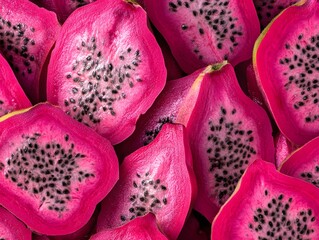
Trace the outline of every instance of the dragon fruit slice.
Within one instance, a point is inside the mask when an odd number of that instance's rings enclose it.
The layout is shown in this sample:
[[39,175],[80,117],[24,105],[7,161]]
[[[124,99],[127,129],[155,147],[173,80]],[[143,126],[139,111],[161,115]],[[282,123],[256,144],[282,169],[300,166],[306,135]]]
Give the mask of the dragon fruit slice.
[[76,231],[86,224],[94,211],[96,204],[104,198],[118,179],[118,162],[114,150],[109,141],[97,134],[93,130],[82,125],[68,116],[60,109],[47,104],[39,104],[32,109],[8,114],[1,119],[0,126],[0,203],[26,224],[30,229],[41,234],[52,235],[65,235]]
[[97,226],[97,231],[121,226],[139,216],[142,216],[150,212],[155,214],[159,227],[169,239],[177,239],[182,228],[196,192],[195,179],[192,168],[192,163],[191,154],[185,132],[183,126],[179,125],[175,125],[167,123],[163,127],[153,142],[146,146],[139,149],[125,158],[120,168],[120,179],[109,195],[103,200],[101,212],[98,219]]
[[0,116],[4,115],[15,110],[31,107],[31,104],[29,100],[22,89],[9,65],[0,53],[0,110]]
[[240,239],[319,239],[319,226],[318,222],[319,214],[319,190],[309,183],[282,174],[276,171],[274,165],[261,160],[257,160],[249,167],[243,176],[234,195],[229,200],[222,208],[213,222],[211,239],[217,240]]
[[31,240],[31,236],[32,234],[30,230],[20,221],[14,216],[4,208],[0,206],[0,217],[1,215],[0,224],[0,239],[7,240]]
[[306,181],[311,183],[317,187],[319,187],[319,158],[318,160],[319,152],[318,146],[319,138],[317,137],[304,145],[300,148],[294,151],[282,164],[278,170],[283,173],[293,177],[299,178]]
[[145,114],[141,116],[137,122],[135,131],[130,137],[120,144],[116,146],[116,150],[120,159],[122,159],[139,148],[148,144],[153,141],[165,123],[174,123],[176,119],[177,114],[182,103],[184,98],[187,94],[195,80],[201,74],[202,70],[198,70],[192,74],[182,78],[170,81],[168,81],[164,89],[156,100],[152,106]]
[[40,8],[34,4],[26,0],[1,0],[0,17],[0,53],[7,59],[23,89],[32,102],[37,102],[39,99],[39,84],[42,67],[50,50],[54,43],[60,30],[60,26],[58,22],[55,14],[42,8]]
[[238,1],[200,0],[196,1],[168,0],[144,0],[145,7],[152,22],[165,38],[171,48],[172,52],[180,66],[186,73],[191,73],[210,64],[219,62],[225,59],[230,61],[234,65],[251,57],[253,45],[258,36],[260,31],[258,17],[252,0]]
[[253,0],[256,8],[259,20],[261,25],[261,29],[264,29],[270,22],[273,19],[283,10],[299,1],[297,0],[270,0],[272,1],[266,0]]
[[67,19],[72,12],[78,8],[86,5],[92,2],[94,2],[97,0],[30,0],[40,6],[45,8],[56,13],[59,20],[62,23]]
[[276,166],[278,169],[281,165],[292,152],[298,148],[298,147],[291,143],[282,133],[278,133],[275,137],[274,139],[275,143],[275,152]]
[[68,114],[77,120],[91,127],[99,133],[107,138],[114,144],[121,142],[129,136],[134,130],[137,118],[149,108],[164,87],[166,79],[166,69],[161,51],[154,37],[148,29],[145,11],[139,6],[134,4],[130,1],[116,0],[114,1],[97,1],[79,9],[64,23],[60,36],[52,53],[48,71],[47,97],[50,102],[58,105]]
[[[194,84],[198,89],[193,88],[185,99],[177,118],[176,122],[185,124],[189,136],[194,162],[194,168],[198,184],[198,196],[196,200],[194,208],[202,214],[210,221],[212,221],[218,210],[226,201],[235,189],[237,183],[247,167],[255,160],[259,158],[263,158],[270,162],[274,162],[274,148],[271,125],[266,113],[261,107],[246,96],[239,87],[233,67],[225,62],[209,66],[204,71],[201,78],[198,78]],[[199,93],[194,94],[195,90]]]
[[253,62],[258,82],[263,92],[266,97],[267,103],[280,130],[290,141],[297,145],[302,145],[313,138],[319,135],[319,98],[318,94],[319,80],[319,66],[317,62],[318,55],[316,51],[319,45],[318,25],[319,17],[316,13],[319,7],[319,2],[315,0],[306,0],[292,6],[283,11],[265,30],[258,40],[255,45]]
[[156,224],[156,218],[152,213],[148,213],[148,214],[142,217],[138,217],[124,225],[120,227],[99,232],[91,237],[90,240],[103,240],[107,239],[118,240],[140,240],[144,239],[151,240],[167,240],[167,238],[161,233]]

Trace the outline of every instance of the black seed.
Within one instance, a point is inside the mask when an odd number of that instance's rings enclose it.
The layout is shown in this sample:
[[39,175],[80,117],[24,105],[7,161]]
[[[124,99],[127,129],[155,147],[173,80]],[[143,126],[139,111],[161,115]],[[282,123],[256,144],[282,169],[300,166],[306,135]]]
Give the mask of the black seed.
[[165,198],[163,198],[163,202],[166,206],[167,202],[167,199]]

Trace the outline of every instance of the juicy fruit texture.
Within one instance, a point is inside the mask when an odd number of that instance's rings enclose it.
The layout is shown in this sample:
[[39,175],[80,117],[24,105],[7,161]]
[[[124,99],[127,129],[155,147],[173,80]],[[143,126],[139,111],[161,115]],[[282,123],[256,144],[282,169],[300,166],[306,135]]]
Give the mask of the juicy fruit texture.
[[39,98],[39,81],[42,68],[48,54],[55,41],[60,29],[60,26],[56,18],[55,14],[37,6],[29,1],[23,0],[1,0],[0,17],[0,52],[7,60],[11,66],[16,76],[22,87],[31,101],[37,102]]
[[270,109],[277,124],[282,133],[291,141],[297,145],[301,145],[313,138],[319,135],[319,98],[318,94],[319,80],[319,67],[317,63],[317,55],[316,50],[319,46],[318,27],[319,18],[317,12],[319,8],[319,2],[314,0],[302,1],[295,5],[290,7],[281,13],[272,24],[267,27],[256,43],[254,51],[254,67],[256,71],[257,79],[263,91]]
[[275,18],[281,11],[295,3],[299,1],[297,0],[253,0],[256,8],[261,27],[263,29],[269,24],[271,20]]
[[177,114],[182,103],[184,99],[191,87],[195,80],[200,74],[203,70],[199,70],[188,76],[178,79],[172,81],[168,81],[164,89],[154,103],[150,109],[143,115],[139,118],[136,125],[136,129],[132,135],[127,139],[116,147],[117,152],[120,159],[122,159],[139,148],[148,144],[153,141],[165,123],[174,123],[176,119]]
[[279,169],[283,173],[293,177],[301,179],[311,183],[317,187],[319,187],[319,162],[318,155],[319,157],[319,152],[318,148],[319,138],[315,138],[294,152],[288,157],[286,161],[283,162]]
[[166,79],[166,71],[162,54],[160,49],[146,25],[146,14],[140,6],[120,0],[114,1],[97,1],[79,9],[71,15],[62,27],[61,34],[52,53],[48,71],[47,96],[49,101],[54,104],[58,104],[64,111],[75,119],[91,127],[110,140],[114,144],[121,142],[133,132],[137,118],[150,107],[164,86]]
[[194,177],[191,167],[192,163],[191,154],[183,126],[179,125],[175,125],[167,123],[163,127],[158,135],[153,142],[146,146],[139,149],[125,158],[120,168],[120,179],[109,195],[103,200],[101,212],[98,219],[97,230],[99,231],[120,226],[132,220],[149,212],[155,214],[159,227],[169,239],[176,239],[183,226],[196,190],[194,184]]
[[167,0],[160,1],[154,0],[144,0],[144,4],[147,11],[152,22],[165,38],[169,45],[177,61],[185,73],[191,73],[200,68],[206,67],[209,64],[216,63],[226,59],[234,65],[251,57],[253,45],[260,32],[258,18],[252,0],[241,1],[217,0],[199,0],[195,1]]
[[[100,209],[99,205],[98,205],[90,219],[85,225],[75,232],[69,234],[56,236],[51,236],[50,235],[49,240],[86,240],[91,236],[94,231],[95,233],[95,227]],[[42,239],[45,240],[47,239]]]
[[118,178],[118,163],[114,150],[109,141],[97,134],[92,130],[83,126],[67,116],[63,111],[48,104],[40,104],[31,109],[18,112],[2,118],[0,124],[0,138],[1,142],[0,153],[0,187],[1,191],[0,203],[36,232],[48,235],[64,235],[76,231],[86,224],[94,211],[96,204],[104,198],[114,185]]
[[319,226],[318,222],[319,216],[318,201],[319,190],[310,184],[295,178],[284,175],[276,171],[274,165],[261,160],[257,160],[247,169],[240,182],[235,193],[223,207],[213,222],[211,239],[217,240],[240,239],[319,239]]
[[61,23],[63,23],[74,10],[78,8],[86,5],[92,2],[94,2],[97,0],[30,0],[40,6],[45,8],[56,13],[58,18]]
[[12,70],[7,62],[0,53],[0,110],[0,116],[4,115],[15,110],[31,107],[31,103],[23,91],[16,78]]
[[143,239],[148,240],[167,240],[167,238],[161,233],[156,224],[156,218],[152,213],[148,213],[148,214],[142,217],[138,217],[124,225],[120,227],[99,232],[91,237],[90,240],[103,240],[107,239],[118,240],[139,240]]
[[283,134],[279,133],[275,136],[274,140],[275,142],[275,152],[276,166],[278,169],[281,165],[292,152],[297,149],[297,146],[296,146],[289,141]]
[[[233,192],[240,178],[248,166],[255,160],[259,158],[263,158],[270,162],[274,162],[274,147],[270,122],[264,110],[245,95],[239,87],[233,67],[225,62],[210,66],[205,69],[202,78],[198,78],[194,84],[198,86],[198,92],[197,97],[186,98],[183,104],[195,106],[193,108],[187,107],[180,111],[180,115],[187,115],[183,118],[177,117],[177,122],[184,123],[188,132],[194,161],[194,168],[198,184],[198,196],[194,208],[202,214],[210,221],[212,221],[218,210],[223,205]],[[185,110],[191,114],[185,114]]]
[[31,240],[31,236],[32,234],[30,230],[20,221],[8,211],[4,208],[0,206],[0,214],[1,218],[0,223],[0,239],[9,240]]

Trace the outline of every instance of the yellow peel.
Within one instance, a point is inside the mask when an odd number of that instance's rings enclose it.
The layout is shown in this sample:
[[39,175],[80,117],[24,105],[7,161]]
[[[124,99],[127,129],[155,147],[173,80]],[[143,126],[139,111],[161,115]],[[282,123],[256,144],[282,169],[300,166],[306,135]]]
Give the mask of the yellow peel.
[[[39,103],[31,107],[23,109],[17,110],[16,110],[5,115],[1,117],[0,118],[0,122],[1,122],[7,119],[16,115],[18,115],[26,112],[32,109],[33,108],[38,105],[45,104],[50,104],[47,102],[42,102],[40,103]],[[54,105],[51,104],[51,105],[56,107],[59,108],[61,107]]]
[[34,107],[30,107],[28,108],[27,108],[19,110],[14,111],[7,114],[1,117],[0,118],[0,122],[1,122],[13,116],[18,115],[24,113],[28,111],[32,108]]

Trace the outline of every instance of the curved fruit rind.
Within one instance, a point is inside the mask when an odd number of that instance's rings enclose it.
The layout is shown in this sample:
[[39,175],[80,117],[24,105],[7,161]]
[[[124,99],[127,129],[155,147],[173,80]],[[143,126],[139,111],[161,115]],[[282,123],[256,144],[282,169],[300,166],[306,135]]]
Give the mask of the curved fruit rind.
[[4,121],[9,118],[16,115],[22,114],[30,110],[31,109],[33,108],[31,107],[28,108],[17,110],[14,111],[0,117],[0,122]]
[[180,108],[177,115],[176,122],[182,124],[186,126],[192,112],[191,110],[194,109],[194,105],[196,104],[196,100],[198,96],[202,81],[206,74],[212,73],[214,71],[218,71],[228,63],[227,61],[222,61],[224,62],[214,64],[208,66],[200,72],[198,76],[195,80],[191,87]]
[[318,159],[319,153],[318,149],[319,137],[316,137],[301,147],[292,152],[281,164],[279,167],[279,171],[285,174],[293,177],[298,178],[311,183],[317,187],[319,187],[319,161]]
[[4,208],[1,205],[0,210],[0,214],[1,218],[0,223],[0,239],[17,240],[31,240],[32,233],[31,232],[24,224],[8,211]]
[[14,74],[10,66],[4,57],[0,53],[0,82],[2,83],[0,89],[0,116],[4,115],[15,110],[30,107],[31,105],[30,101],[25,94]]
[[134,131],[137,118],[150,107],[164,87],[166,79],[166,69],[161,51],[154,37],[148,29],[145,11],[139,6],[120,0],[116,1],[97,1],[86,6],[78,9],[67,19],[62,28],[60,36],[52,53],[51,59],[49,64],[47,90],[48,101],[59,106],[74,118],[90,126],[103,136],[109,139],[114,145],[127,138]]
[[[149,145],[142,147],[125,158],[120,168],[120,179],[109,195],[103,200],[101,212],[98,219],[97,228],[98,231],[105,229],[113,228],[122,225],[138,216],[151,212],[155,214],[159,227],[166,236],[170,239],[177,239],[178,235],[182,228],[196,194],[196,189],[195,178],[192,167],[192,159],[187,137],[183,125],[166,123],[163,127],[155,139]],[[182,200],[177,197],[182,196]]]
[[95,234],[91,236],[90,240],[103,240],[107,239],[118,240],[140,240],[144,239],[151,240],[168,240],[163,233],[158,229],[155,216],[151,213],[148,213],[147,215],[133,219],[133,220],[120,227],[102,231]]
[[279,169],[282,164],[289,156],[293,152],[297,149],[297,146],[296,146],[289,141],[283,134],[279,133],[278,135],[274,137],[275,144],[276,158],[275,156],[276,162],[276,167]]
[[[109,141],[97,134],[92,130],[83,126],[63,113],[60,109],[47,104],[40,104],[30,109],[12,113],[10,118],[5,117],[0,123],[0,154],[1,158],[0,167],[0,203],[20,219],[34,231],[45,235],[65,235],[76,231],[86,224],[94,211],[96,204],[104,198],[118,179],[118,162],[114,150]],[[69,155],[64,154],[67,150]]]
[[[253,55],[253,64],[256,74],[257,81],[269,108],[281,132],[291,141],[297,145],[302,145],[319,134],[319,125],[317,120],[318,116],[316,92],[317,85],[315,80],[317,76],[316,66],[312,61],[312,53],[308,52],[308,48],[313,49],[313,40],[317,39],[313,32],[317,21],[319,20],[317,16],[318,2],[313,0],[301,1],[280,13],[265,29],[255,43]],[[288,26],[293,25],[293,30]],[[277,37],[272,38],[273,34]],[[270,41],[272,47],[269,46]],[[310,67],[306,67],[309,63]]]
[[[312,185],[298,179],[287,176],[278,172],[273,164],[260,160],[256,160],[245,172],[234,193],[221,209],[213,222],[211,238],[216,240],[229,239],[256,239],[271,236],[271,240],[281,236],[296,238],[297,233],[302,238],[304,236],[310,239],[316,239],[319,235],[319,227],[317,220],[319,215],[318,202],[319,190]],[[302,227],[297,229],[298,221]],[[275,218],[271,217],[273,213],[277,214]],[[281,218],[281,213],[285,218]],[[230,213],[233,217],[229,218]],[[274,209],[276,205],[278,209]],[[302,230],[305,225],[304,232]],[[289,221],[288,225],[285,224]]]

